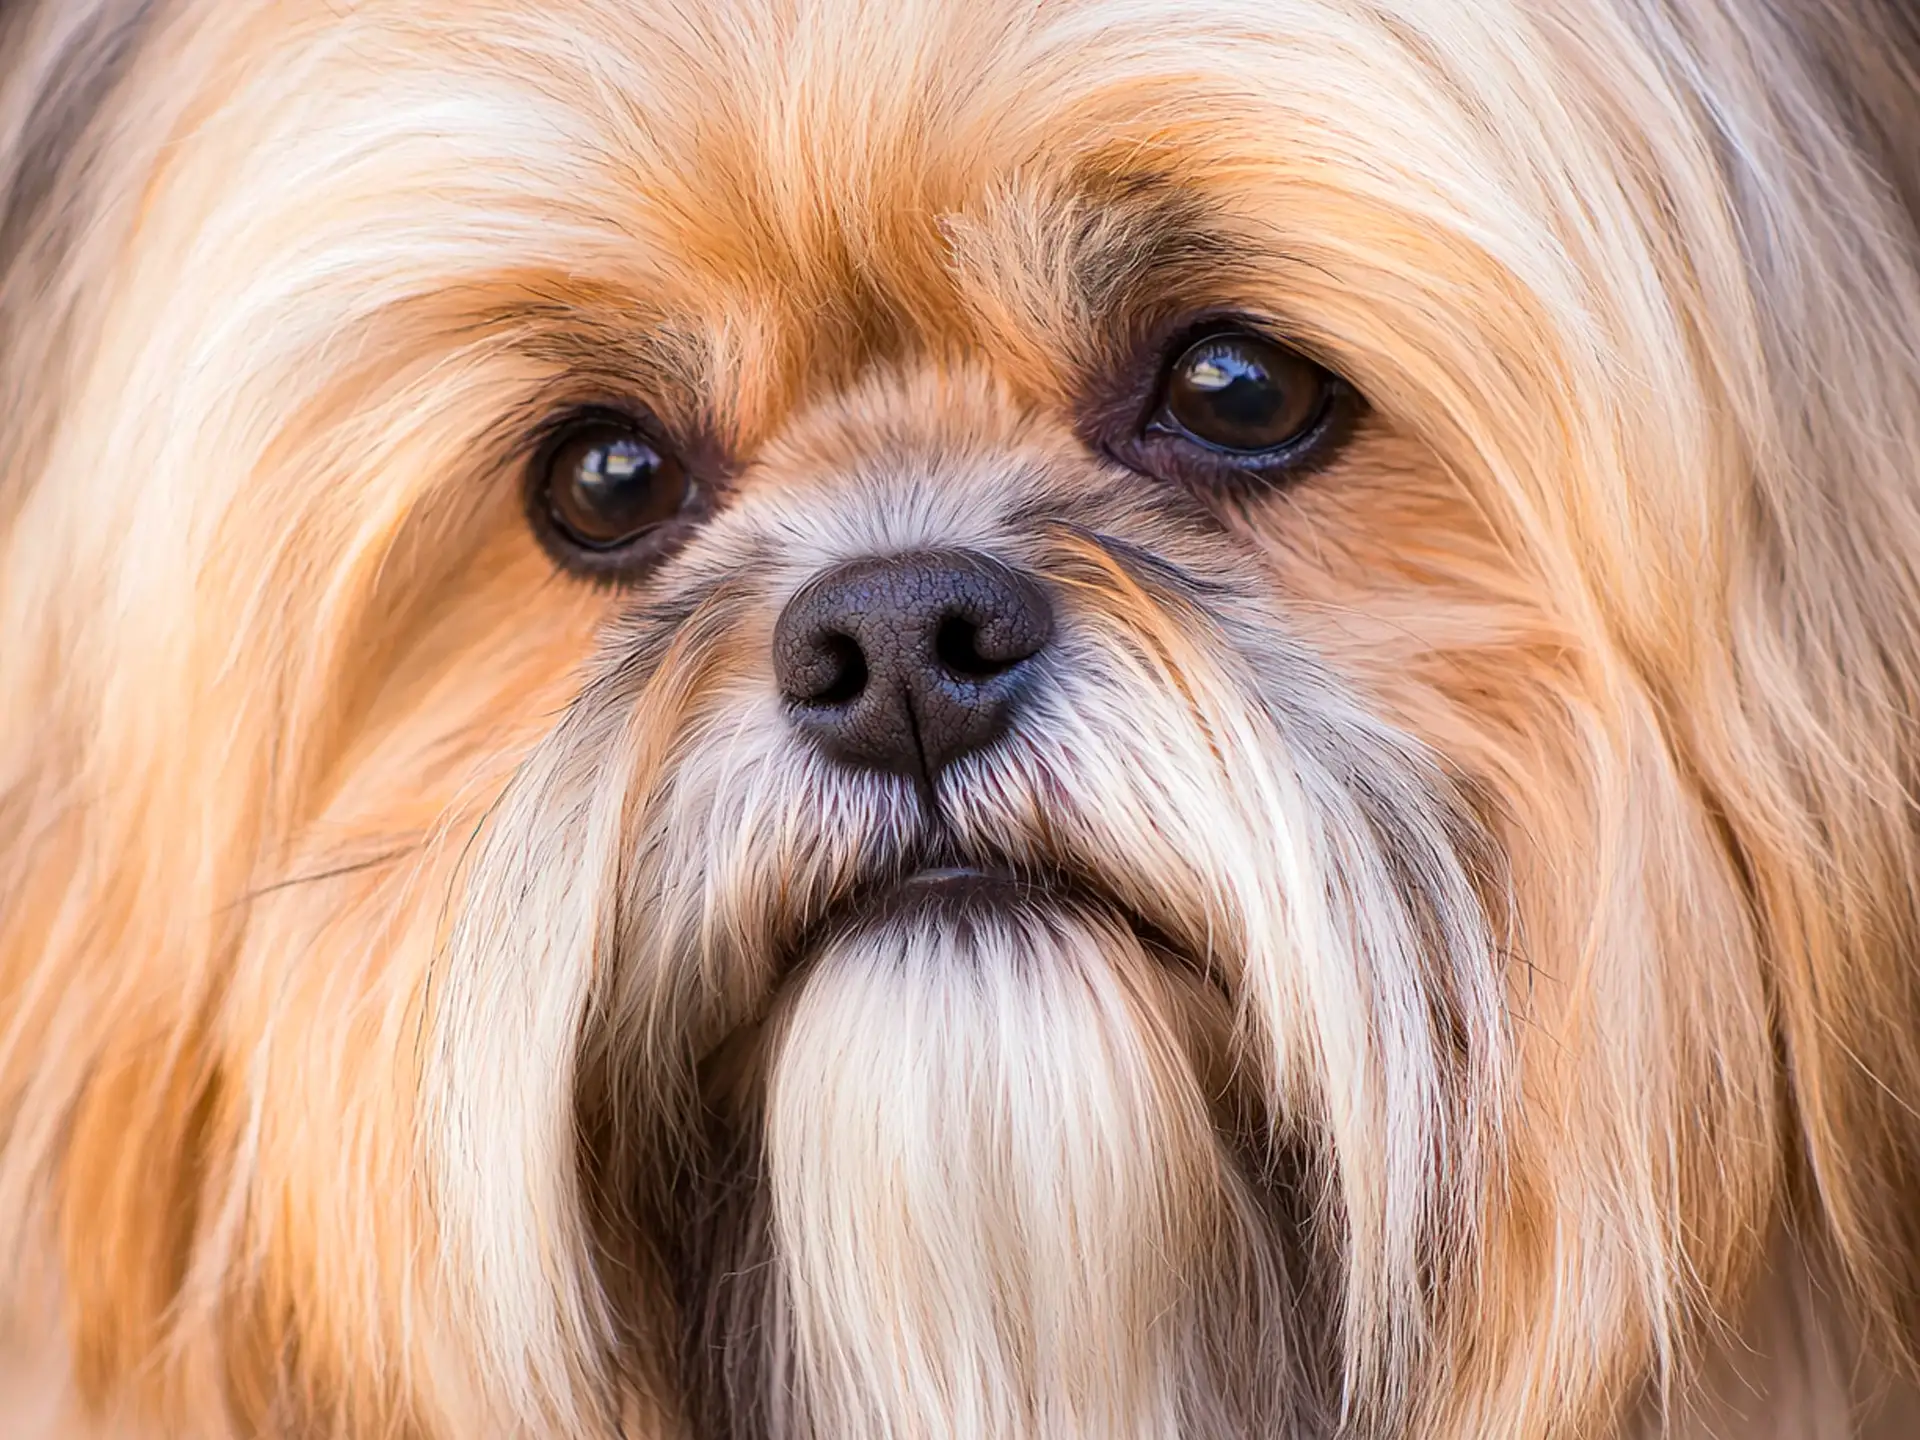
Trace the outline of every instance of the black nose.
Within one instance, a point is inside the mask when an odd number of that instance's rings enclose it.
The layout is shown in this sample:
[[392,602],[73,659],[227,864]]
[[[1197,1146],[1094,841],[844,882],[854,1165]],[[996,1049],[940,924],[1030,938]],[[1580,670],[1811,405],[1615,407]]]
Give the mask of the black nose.
[[828,753],[847,763],[932,781],[946,765],[991,743],[1005,731],[1030,671],[1052,633],[1052,610],[1040,586],[996,561],[975,552],[924,552],[852,562],[815,578],[790,601],[776,624],[773,649],[774,668],[794,723]]

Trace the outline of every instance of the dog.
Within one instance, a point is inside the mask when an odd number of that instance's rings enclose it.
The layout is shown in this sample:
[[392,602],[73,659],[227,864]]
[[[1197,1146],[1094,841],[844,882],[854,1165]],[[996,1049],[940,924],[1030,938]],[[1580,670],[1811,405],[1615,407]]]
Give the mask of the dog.
[[1076,1440],[1830,1437],[1920,1434],[1920,732],[1920,20],[1904,0],[714,0],[12,0],[0,14],[0,1118],[8,1435]]

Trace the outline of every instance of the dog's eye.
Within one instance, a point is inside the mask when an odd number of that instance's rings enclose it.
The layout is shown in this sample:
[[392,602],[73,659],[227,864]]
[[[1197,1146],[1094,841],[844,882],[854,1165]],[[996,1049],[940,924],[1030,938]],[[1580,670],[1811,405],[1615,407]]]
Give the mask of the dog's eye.
[[1133,424],[1117,433],[1095,425],[1084,432],[1092,443],[1112,458],[1144,474],[1225,493],[1250,486],[1270,486],[1314,470],[1338,451],[1365,403],[1344,380],[1295,349],[1248,326],[1216,323],[1198,335],[1190,330],[1167,351],[1157,368],[1127,382],[1136,397]]
[[693,502],[696,488],[679,457],[662,441],[633,421],[594,415],[568,423],[543,449],[538,480],[545,511],[558,540],[597,557],[627,548],[679,517]]
[[1209,335],[1188,345],[1168,368],[1160,406],[1148,428],[1202,446],[1228,457],[1269,461],[1297,451],[1321,428],[1330,411],[1333,394],[1332,376],[1299,353],[1263,338],[1238,331]]

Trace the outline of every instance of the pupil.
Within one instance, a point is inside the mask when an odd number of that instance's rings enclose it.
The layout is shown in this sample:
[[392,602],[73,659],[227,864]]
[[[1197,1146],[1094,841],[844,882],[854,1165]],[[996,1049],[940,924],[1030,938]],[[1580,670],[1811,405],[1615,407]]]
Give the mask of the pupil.
[[630,440],[622,440],[590,449],[579,468],[577,484],[588,507],[615,518],[647,498],[657,459],[650,449]]

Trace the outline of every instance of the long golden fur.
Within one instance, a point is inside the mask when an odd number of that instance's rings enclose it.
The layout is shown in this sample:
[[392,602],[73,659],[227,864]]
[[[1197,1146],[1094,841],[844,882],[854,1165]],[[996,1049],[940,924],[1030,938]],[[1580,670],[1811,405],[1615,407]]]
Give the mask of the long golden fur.
[[[1204,1437],[1790,1437],[1912,1433],[1920,1269],[1920,28],[1903,0],[909,0],[29,0],[0,8],[0,1216],[10,1325],[0,1430],[58,1436]],[[1060,662],[1012,734],[939,779],[944,844],[1043,882],[995,905],[847,907],[925,839],[927,796],[817,758],[784,725],[766,658],[782,603],[837,562],[928,547],[982,549],[1044,581],[1061,618]],[[1185,315],[1257,315],[1366,397],[1345,447],[1296,483],[1220,499],[1102,452],[1130,370]],[[528,527],[520,477],[545,416],[614,394],[712,453],[718,509],[657,572],[601,585],[558,571]]]

